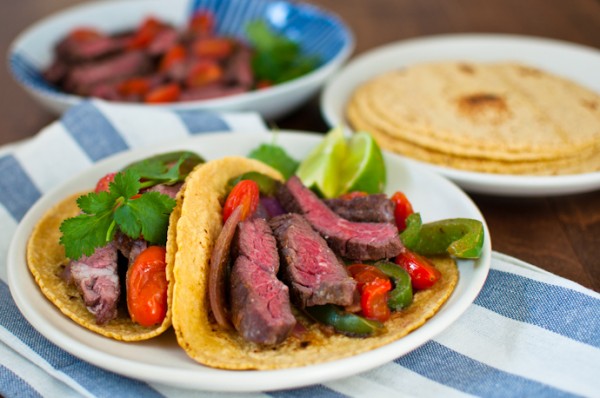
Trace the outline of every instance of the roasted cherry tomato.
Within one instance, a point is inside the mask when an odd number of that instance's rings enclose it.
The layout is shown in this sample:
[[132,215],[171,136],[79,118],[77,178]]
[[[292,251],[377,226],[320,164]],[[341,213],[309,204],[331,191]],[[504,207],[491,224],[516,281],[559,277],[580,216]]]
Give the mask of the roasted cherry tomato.
[[160,246],[150,246],[140,253],[133,264],[127,272],[126,284],[127,296],[127,304],[130,315],[133,321],[143,326],[147,327],[162,323],[167,313],[167,291],[168,283],[166,277],[166,250]]
[[401,233],[406,227],[406,219],[409,215],[414,213],[413,207],[410,202],[404,194],[403,192],[397,191],[392,195],[391,199],[395,206],[395,210],[394,212],[396,224]]
[[99,180],[98,181],[95,190],[96,194],[97,193],[105,191],[109,191],[109,187],[110,183],[114,180],[115,175],[117,174],[116,172],[112,172],[107,174]]
[[95,40],[99,38],[103,37],[103,34],[96,30],[92,28],[81,27],[72,30],[69,34],[69,38],[77,42],[86,42]]
[[145,103],[157,103],[172,102],[176,101],[179,97],[181,92],[179,85],[174,83],[163,85],[158,87],[149,92],[145,97]]
[[128,47],[131,49],[141,49],[147,47],[160,31],[164,29],[164,25],[157,19],[153,17],[147,17],[142,23],[139,27],[130,41]]
[[205,37],[213,34],[214,26],[214,17],[212,13],[205,11],[196,11],[190,20],[188,27],[191,32],[197,35]]
[[388,305],[388,292],[392,289],[392,285],[389,279],[384,273],[374,266],[363,264],[353,264],[347,268],[348,271],[357,282],[357,286],[361,295],[361,309],[362,313],[366,318],[379,321],[384,323],[391,315],[391,311]]
[[397,264],[404,268],[410,275],[413,288],[418,290],[421,289],[426,289],[434,285],[438,281],[441,276],[441,274],[429,260],[405,248],[405,251],[396,257],[395,262]]
[[274,85],[272,81],[264,79],[260,80],[256,83],[256,89],[265,89],[273,86]]
[[227,58],[233,51],[234,46],[232,41],[226,38],[220,38],[213,37],[209,38],[202,38],[196,41],[193,45],[193,53],[198,57],[215,59],[219,60]]
[[116,87],[120,95],[127,96],[133,95],[140,96],[145,96],[149,92],[151,87],[150,83],[147,79],[139,77],[135,77],[123,81]]
[[181,45],[175,45],[168,50],[162,58],[160,62],[159,69],[162,72],[169,70],[172,66],[176,64],[184,61],[187,55],[185,47]]
[[258,184],[252,180],[242,180],[233,187],[226,200],[223,210],[223,221],[226,221],[237,206],[242,206],[242,211],[241,220],[243,220],[255,212],[258,206],[260,193]]
[[190,87],[198,87],[219,81],[223,75],[223,69],[213,60],[205,59],[197,62],[192,66],[186,78],[186,84]]

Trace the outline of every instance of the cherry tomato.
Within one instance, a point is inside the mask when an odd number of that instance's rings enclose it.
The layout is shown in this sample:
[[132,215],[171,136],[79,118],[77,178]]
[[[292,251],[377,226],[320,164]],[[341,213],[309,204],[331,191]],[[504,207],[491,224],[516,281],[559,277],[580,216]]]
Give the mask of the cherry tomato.
[[392,287],[391,282],[387,279],[377,279],[363,287],[361,297],[361,305],[362,313],[366,318],[383,322],[387,321],[391,315],[391,311],[388,305],[388,293]]
[[396,224],[401,233],[406,227],[406,219],[409,215],[414,213],[413,207],[410,202],[404,194],[404,193],[398,191],[393,194],[391,198],[395,205],[395,210],[394,212]]
[[95,190],[96,194],[97,193],[104,191],[109,191],[109,187],[110,183],[114,180],[115,175],[117,174],[116,172],[112,172],[107,174],[99,180],[98,181]]
[[211,38],[202,38],[196,41],[193,45],[193,53],[198,57],[215,59],[219,60],[224,59],[231,55],[234,47],[232,41],[226,38],[218,38],[215,37]]
[[82,27],[72,30],[69,34],[69,38],[77,42],[86,42],[90,41],[95,40],[103,36],[100,32],[92,28]]
[[163,72],[169,70],[173,65],[178,63],[184,61],[186,57],[186,49],[181,45],[175,45],[168,50],[162,58],[159,66],[159,70]]
[[216,82],[220,80],[224,73],[222,68],[213,60],[204,59],[197,62],[191,67],[186,79],[186,84],[190,87],[197,87]]
[[357,282],[357,286],[361,295],[361,309],[362,313],[366,318],[383,322],[389,319],[391,315],[391,311],[388,305],[388,293],[392,288],[391,282],[385,274],[374,266],[365,264],[353,264],[346,268],[348,271]]
[[269,80],[263,79],[261,80],[259,80],[256,84],[256,89],[265,89],[273,86],[273,82]]
[[147,47],[150,43],[155,37],[165,26],[157,19],[153,17],[147,17],[142,23],[137,30],[129,43],[128,47],[131,49],[141,49]]
[[227,197],[223,210],[223,221],[226,221],[232,213],[235,208],[242,205],[242,210],[241,221],[247,218],[247,217],[255,212],[258,206],[260,193],[258,184],[252,180],[242,180],[236,184]]
[[189,23],[189,30],[197,35],[203,36],[207,36],[212,34],[214,29],[214,17],[212,13],[205,11],[196,11],[193,15]]
[[157,246],[150,246],[140,253],[133,264],[127,272],[126,284],[127,296],[127,304],[130,315],[133,321],[143,326],[147,327],[162,323],[167,313],[167,293],[168,283],[166,277],[166,251],[163,247]]
[[160,86],[154,89],[147,94],[144,99],[146,103],[156,103],[173,102],[177,100],[180,96],[181,90],[178,84],[174,83],[164,85]]
[[413,288],[418,290],[422,289],[426,289],[434,285],[438,281],[441,276],[441,274],[430,261],[416,253],[415,253],[405,248],[405,251],[396,257],[395,262],[397,264],[404,268],[410,275]]
[[150,90],[150,84],[148,80],[144,78],[139,77],[135,77],[122,81],[117,87],[119,94],[126,96],[135,95],[139,96],[143,96],[147,94]]

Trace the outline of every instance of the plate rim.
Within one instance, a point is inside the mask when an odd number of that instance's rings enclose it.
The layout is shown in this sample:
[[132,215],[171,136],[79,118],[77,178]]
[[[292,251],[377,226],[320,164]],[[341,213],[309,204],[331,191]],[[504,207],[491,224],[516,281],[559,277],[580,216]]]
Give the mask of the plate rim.
[[[423,36],[390,42],[370,49],[350,59],[325,85],[320,96],[320,113],[328,126],[343,126],[347,131],[352,131],[342,114],[335,106],[335,96],[341,96],[337,88],[342,82],[347,83],[347,75],[364,72],[362,81],[353,80],[352,89],[365,80],[381,72],[364,73],[371,59],[392,54],[414,51],[438,45],[455,46],[468,44],[470,45],[486,43],[514,43],[531,46],[544,46],[558,52],[575,51],[582,55],[591,57],[600,64],[600,49],[593,47],[558,39],[544,37],[502,33],[454,33]],[[469,192],[500,196],[521,197],[556,196],[587,192],[600,189],[600,171],[567,175],[551,176],[518,175],[478,172],[458,169],[405,157],[412,162],[426,167],[450,179]],[[600,85],[596,87],[587,87],[600,95]],[[426,61],[411,60],[405,64]],[[386,71],[398,66],[392,65]],[[439,60],[448,58],[440,56]]]
[[[311,140],[317,143],[322,134],[312,132],[292,130],[282,130],[273,133],[261,134],[214,132],[188,138],[168,146],[156,145],[128,150],[108,157],[75,174],[40,197],[21,220],[10,243],[7,259],[8,283],[13,300],[23,315],[35,329],[53,343],[76,357],[99,367],[121,375],[148,382],[156,382],[183,388],[238,392],[253,392],[302,387],[353,375],[382,365],[417,348],[436,336],[458,319],[475,300],[487,278],[491,264],[491,239],[485,219],[476,204],[454,182],[417,165],[406,165],[420,173],[426,173],[447,188],[455,191],[473,212],[478,214],[483,223],[486,236],[483,256],[470,266],[480,269],[474,271],[475,278],[471,281],[472,287],[456,299],[452,307],[454,311],[442,319],[434,317],[427,321],[425,339],[419,339],[419,334],[412,333],[393,343],[355,356],[304,367],[265,371],[234,371],[213,369],[194,362],[188,358],[193,368],[170,368],[166,376],[180,373],[177,380],[151,380],[143,376],[165,371],[165,367],[123,358],[116,358],[121,365],[118,371],[111,367],[116,357],[98,347],[90,347],[80,340],[63,341],[68,335],[61,336],[57,326],[45,324],[41,318],[35,318],[26,301],[25,292],[19,290],[18,276],[24,273],[35,286],[36,295],[40,295],[41,299],[58,311],[40,292],[27,268],[24,254],[27,239],[40,214],[49,209],[56,201],[48,201],[55,197],[64,197],[64,188],[86,175],[116,162],[122,164],[150,153],[172,150],[176,147],[183,147],[192,142],[215,139],[231,139],[239,136],[251,137],[255,142],[267,141],[274,136],[281,140],[288,136],[294,139]],[[389,346],[405,340],[414,345],[400,354],[390,353]],[[398,158],[401,163],[405,160],[386,151],[386,157]],[[91,352],[95,356],[81,355],[80,349]],[[73,323],[65,316],[59,324]],[[25,265],[25,270],[18,271],[15,267],[20,264]],[[208,370],[203,378],[197,369]],[[94,333],[81,328],[83,334]],[[356,362],[357,357],[368,360]],[[348,372],[348,364],[352,365],[352,371]],[[372,364],[373,358],[377,358],[377,364]]]

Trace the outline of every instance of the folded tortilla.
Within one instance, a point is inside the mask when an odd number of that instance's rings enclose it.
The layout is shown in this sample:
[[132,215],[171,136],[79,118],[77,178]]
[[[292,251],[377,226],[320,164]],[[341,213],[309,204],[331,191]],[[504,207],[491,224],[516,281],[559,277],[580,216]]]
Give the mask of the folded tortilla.
[[29,269],[44,295],[65,315],[80,325],[103,336],[123,341],[137,341],[146,340],[161,334],[171,326],[172,279],[173,269],[172,254],[173,246],[167,241],[167,255],[166,274],[168,282],[168,307],[166,316],[162,324],[149,327],[142,326],[132,321],[125,307],[119,308],[117,318],[103,325],[97,325],[95,316],[86,307],[77,288],[63,279],[63,274],[69,260],[65,255],[64,247],[59,244],[61,233],[59,229],[63,220],[76,216],[80,211],[75,200],[86,192],[73,195],[63,200],[45,213],[32,232],[27,245],[27,261]]
[[215,242],[222,228],[222,208],[227,192],[227,183],[233,178],[250,171],[256,171],[281,180],[279,173],[262,163],[245,158],[229,157],[209,162],[196,169],[188,178],[171,219],[169,242],[175,242],[173,309],[173,324],[179,343],[191,358],[207,366],[226,369],[278,369],[304,366],[348,357],[377,348],[401,338],[424,323],[434,315],[451,294],[458,282],[458,270],[452,258],[433,258],[434,263],[443,276],[432,288],[416,293],[412,304],[405,310],[395,313],[385,325],[385,332],[377,336],[365,338],[354,338],[339,334],[331,334],[295,310],[296,319],[307,329],[302,333],[288,337],[281,345],[267,347],[246,341],[234,330],[225,330],[217,325],[210,311],[207,285],[211,253]]

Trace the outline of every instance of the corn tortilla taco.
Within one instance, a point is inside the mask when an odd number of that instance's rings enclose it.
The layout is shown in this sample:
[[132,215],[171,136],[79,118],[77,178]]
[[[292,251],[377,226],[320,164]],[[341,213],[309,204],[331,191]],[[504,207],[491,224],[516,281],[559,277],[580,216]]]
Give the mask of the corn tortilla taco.
[[173,323],[178,342],[190,357],[207,366],[225,369],[278,369],[303,366],[344,358],[377,348],[401,338],[420,326],[435,314],[452,293],[458,281],[458,271],[455,261],[449,257],[431,258],[442,276],[434,286],[416,293],[410,306],[404,310],[394,313],[384,326],[383,332],[371,337],[360,338],[334,333],[318,324],[296,308],[291,308],[296,320],[303,330],[300,334],[293,334],[277,345],[265,345],[251,342],[243,338],[236,330],[224,328],[218,325],[210,309],[208,286],[211,253],[223,227],[222,210],[229,181],[247,172],[256,171],[281,181],[281,175],[269,167],[254,160],[236,157],[229,157],[209,162],[194,171],[187,179],[183,192],[178,198],[176,210],[172,214],[168,240],[176,245],[174,264]]

